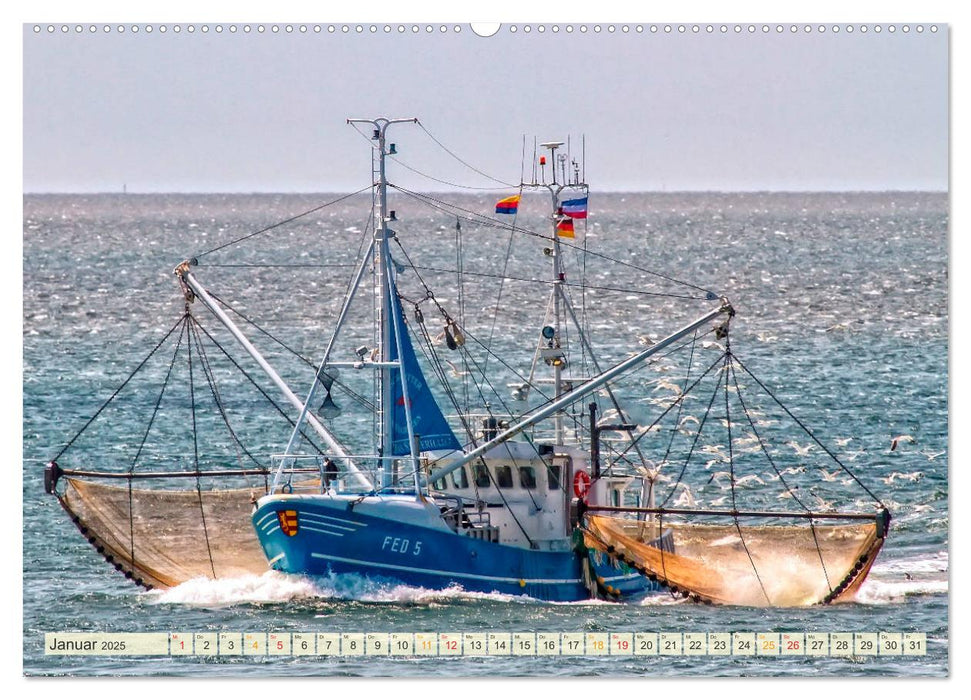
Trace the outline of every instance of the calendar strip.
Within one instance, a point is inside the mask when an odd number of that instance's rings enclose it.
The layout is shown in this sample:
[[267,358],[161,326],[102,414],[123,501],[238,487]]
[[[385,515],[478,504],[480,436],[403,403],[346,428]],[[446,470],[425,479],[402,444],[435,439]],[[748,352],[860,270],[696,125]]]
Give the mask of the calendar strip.
[[98,656],[292,657],[301,656],[326,657],[351,656],[396,658],[466,656],[614,656],[628,658],[635,656],[723,656],[756,657],[829,656],[858,658],[924,656],[927,652],[927,634],[910,632],[606,632],[497,631],[481,632],[238,632],[203,633],[187,631],[160,633],[47,632],[44,636],[45,655]]

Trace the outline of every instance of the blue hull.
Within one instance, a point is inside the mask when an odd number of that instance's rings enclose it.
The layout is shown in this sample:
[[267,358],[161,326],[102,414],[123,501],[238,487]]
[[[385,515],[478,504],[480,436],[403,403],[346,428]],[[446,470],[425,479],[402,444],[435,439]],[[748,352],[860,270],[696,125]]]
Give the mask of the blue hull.
[[[255,511],[252,518],[259,539],[272,568],[287,573],[323,576],[333,573],[362,575],[374,580],[394,582],[431,589],[442,589],[457,585],[468,591],[489,592],[528,596],[545,601],[574,601],[588,599],[592,596],[584,581],[582,568],[585,555],[572,551],[535,551],[476,539],[446,530],[383,518],[355,511],[346,501],[329,503],[311,499],[267,501]],[[636,572],[604,561],[591,562],[594,577],[602,577],[601,587],[609,586],[622,597],[637,596],[657,589],[656,585]],[[296,512],[296,532],[290,536],[283,531],[279,515],[281,511]]]

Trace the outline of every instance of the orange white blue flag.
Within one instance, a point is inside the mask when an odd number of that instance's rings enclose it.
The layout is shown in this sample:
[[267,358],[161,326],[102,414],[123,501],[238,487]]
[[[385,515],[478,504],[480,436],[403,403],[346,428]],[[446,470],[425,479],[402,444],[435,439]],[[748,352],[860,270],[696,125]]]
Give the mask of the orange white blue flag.
[[521,196],[519,195],[513,195],[515,196],[508,197],[501,200],[496,204],[495,212],[498,214],[516,214],[518,210],[518,207]]

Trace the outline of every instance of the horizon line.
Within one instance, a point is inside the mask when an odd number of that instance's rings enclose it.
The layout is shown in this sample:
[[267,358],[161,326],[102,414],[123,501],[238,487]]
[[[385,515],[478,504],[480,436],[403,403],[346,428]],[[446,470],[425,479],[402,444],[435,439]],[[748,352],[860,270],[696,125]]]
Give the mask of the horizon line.
[[[594,195],[613,194],[864,194],[897,193],[950,194],[950,189],[918,188],[873,188],[823,189],[710,189],[611,189],[594,191]],[[222,195],[243,196],[266,195],[342,195],[355,194],[366,195],[367,191],[342,190],[153,190],[135,191],[101,190],[84,191],[76,190],[46,190],[22,191],[23,196],[133,196],[162,195],[199,195],[203,196]],[[469,192],[458,190],[423,190],[427,194],[469,195],[497,193],[518,189],[511,187]]]

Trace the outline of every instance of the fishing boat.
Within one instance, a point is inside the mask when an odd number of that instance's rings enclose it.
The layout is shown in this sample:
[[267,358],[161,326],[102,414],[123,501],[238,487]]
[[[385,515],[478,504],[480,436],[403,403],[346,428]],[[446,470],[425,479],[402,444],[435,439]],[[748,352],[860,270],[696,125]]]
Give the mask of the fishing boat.
[[[267,569],[307,576],[355,576],[382,583],[527,596],[544,601],[623,600],[662,590],[712,604],[799,605],[845,601],[860,587],[889,532],[889,511],[787,407],[779,405],[818,449],[873,499],[874,508],[864,512],[813,508],[786,479],[795,470],[767,445],[779,431],[762,427],[742,396],[751,384],[776,397],[738,358],[730,344],[734,308],[725,296],[693,285],[692,301],[705,307],[657,340],[642,337],[634,350],[602,360],[590,332],[590,314],[576,308],[572,294],[626,290],[571,276],[592,259],[642,273],[643,267],[577,244],[588,217],[589,189],[570,141],[535,144],[531,178],[522,177],[516,193],[502,198],[488,214],[450,207],[442,200],[392,185],[386,171],[399,152],[388,133],[418,119],[348,119],[353,127],[366,127],[372,146],[371,223],[332,330],[302,398],[296,394],[236,323],[226,305],[201,283],[195,256],[174,269],[186,304],[179,335],[202,341],[193,309],[202,305],[226,329],[292,406],[289,437],[270,465],[203,470],[197,459],[183,469],[146,473],[62,467],[64,449],[48,464],[44,482],[96,548],[129,577],[146,586],[171,586],[194,576],[224,577]],[[529,367],[516,371],[509,351],[498,352],[464,316],[461,222],[528,236],[547,261],[547,298],[526,309]],[[455,217],[457,287],[452,308],[427,282],[428,268],[414,261],[397,230],[404,225],[389,204],[389,188]],[[798,508],[778,511],[765,497],[748,509],[736,499],[758,454]],[[362,399],[371,419],[342,440],[333,426],[341,411],[333,396],[350,385],[373,388],[374,398]],[[547,202],[546,229],[535,231],[515,223],[526,200]],[[254,476],[263,486],[203,491],[199,478]],[[679,354],[687,354],[686,371],[679,381],[642,378]],[[195,490],[134,488],[138,478],[194,479]],[[691,494],[719,487],[732,507],[699,506]],[[361,343],[354,309],[370,308],[370,341]],[[702,417],[687,414],[686,406],[703,389],[712,393]],[[499,397],[488,363],[507,376],[508,403]],[[686,469],[704,455],[709,458],[699,481],[690,487]],[[220,415],[230,425],[215,388],[215,373],[205,372]],[[673,387],[672,395],[648,402],[650,390]],[[715,423],[724,425],[722,446],[710,439]],[[124,488],[94,483],[111,478],[126,480]],[[694,353],[715,353],[714,361],[698,362]],[[646,402],[657,412],[653,419],[642,410]]]

